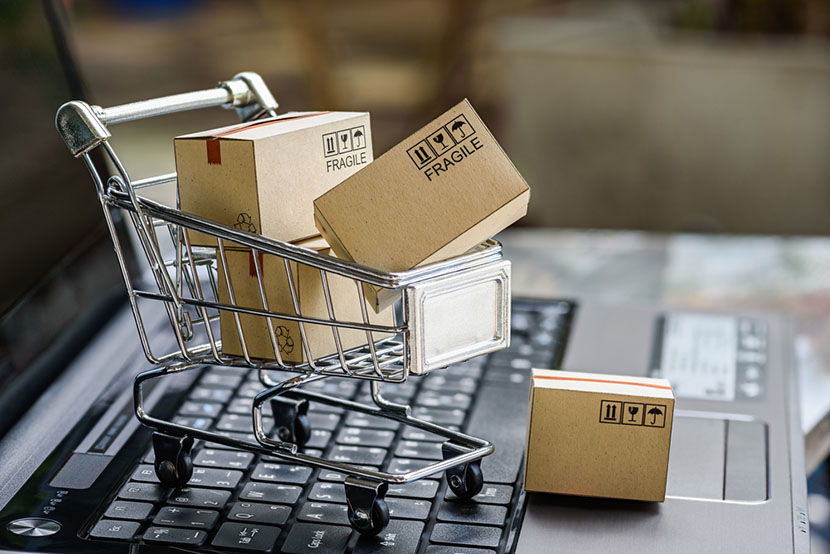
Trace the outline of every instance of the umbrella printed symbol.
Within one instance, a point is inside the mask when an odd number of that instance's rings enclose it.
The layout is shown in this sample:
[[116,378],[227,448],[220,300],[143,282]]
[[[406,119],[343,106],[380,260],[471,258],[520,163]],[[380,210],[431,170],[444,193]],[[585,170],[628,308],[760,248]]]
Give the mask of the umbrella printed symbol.
[[459,131],[461,132],[461,136],[462,138],[466,137],[466,134],[462,127],[467,124],[463,120],[458,120],[453,123],[451,127],[451,131],[455,131],[453,132]]
[[363,132],[359,129],[355,131],[353,135],[354,139],[354,144],[355,148],[359,148],[361,144],[360,138],[363,136]]
[[652,416],[650,423],[650,425],[656,425],[657,417],[659,416],[663,416],[663,411],[659,408],[655,406],[648,410],[647,414]]

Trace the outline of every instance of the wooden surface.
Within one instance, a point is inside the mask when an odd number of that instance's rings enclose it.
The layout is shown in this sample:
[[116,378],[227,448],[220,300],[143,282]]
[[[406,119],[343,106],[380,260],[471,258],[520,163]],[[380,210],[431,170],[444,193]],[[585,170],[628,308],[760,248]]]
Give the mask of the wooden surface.
[[807,471],[812,471],[830,454],[830,238],[775,237],[674,234],[667,235],[636,232],[591,232],[545,229],[519,229],[508,231],[499,236],[513,265],[513,296],[562,297],[616,304],[631,303],[658,303],[675,307],[757,309],[770,310],[787,314],[795,320],[797,332],[795,347],[801,400],[802,427],[805,433]]

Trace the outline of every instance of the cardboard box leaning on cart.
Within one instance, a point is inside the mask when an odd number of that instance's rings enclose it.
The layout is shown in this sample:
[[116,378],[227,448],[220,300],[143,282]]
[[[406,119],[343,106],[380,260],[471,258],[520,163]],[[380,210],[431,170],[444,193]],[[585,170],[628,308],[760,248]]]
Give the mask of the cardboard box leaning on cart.
[[664,379],[533,369],[528,424],[525,488],[529,491],[662,502],[665,498],[670,444],[674,409],[674,397],[669,383]]
[[[373,160],[369,115],[365,113],[341,112],[309,112],[289,114],[268,119],[179,136],[174,139],[174,145],[181,210],[239,229],[288,242],[308,238],[318,234],[313,221],[313,200]],[[200,233],[189,232],[191,245],[217,247],[216,239]]]
[[[251,251],[242,249],[226,249],[225,253],[236,304],[246,308],[263,309],[255,263]],[[329,315],[319,269],[295,262],[288,262],[302,316],[329,320]],[[261,254],[258,260],[270,311],[291,314],[295,313],[288,279],[283,258]],[[336,320],[362,324],[363,318],[356,281],[328,272],[326,276]],[[264,317],[240,313],[240,320],[249,357],[274,360],[276,356],[267,323]],[[299,363],[308,361],[302,339],[298,322],[273,318],[272,323],[282,361]],[[317,324],[304,324],[307,344],[314,358],[337,354],[337,349],[331,327]],[[220,313],[220,325],[223,353],[242,357],[243,352],[233,313],[223,309]],[[338,328],[342,349],[347,350],[368,344],[366,332],[361,330]],[[394,326],[394,313],[391,308],[378,314],[367,308],[370,324]],[[230,305],[224,265],[217,255],[219,268],[218,282],[219,302]],[[329,254],[329,247],[320,236],[294,243],[322,254]],[[373,338],[376,342],[387,335],[373,332]]]
[[[315,224],[339,257],[385,271],[402,271],[462,254],[499,232],[526,214],[531,190],[467,100],[460,103],[397,145],[373,162],[314,201]],[[366,285],[366,294],[377,311],[399,300],[399,293]]]

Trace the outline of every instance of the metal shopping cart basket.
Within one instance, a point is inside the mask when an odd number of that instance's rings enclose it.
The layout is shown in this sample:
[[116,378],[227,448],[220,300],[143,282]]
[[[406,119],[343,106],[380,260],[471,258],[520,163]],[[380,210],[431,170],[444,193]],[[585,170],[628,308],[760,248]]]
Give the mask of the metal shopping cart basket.
[[[243,121],[276,115],[277,103],[258,75],[244,72],[212,89],[105,108],[76,101],[66,103],[57,111],[56,126],[71,153],[84,161],[91,173],[124,280],[144,353],[155,368],[139,373],[133,386],[137,419],[152,429],[157,478],[166,486],[183,486],[193,472],[190,450],[196,438],[345,474],[349,519],[354,528],[365,534],[377,534],[390,520],[384,497],[389,483],[402,484],[445,471],[451,491],[466,499],[478,493],[484,483],[479,461],[494,450],[492,443],[411,416],[409,407],[383,397],[381,383],[394,383],[509,346],[510,296],[510,266],[497,242],[490,240],[462,256],[404,272],[388,273],[340,260],[314,251],[212,222],[146,198],[138,193],[175,181],[175,174],[132,181],[108,139],[113,124],[198,108],[218,106],[235,109]],[[443,460],[403,474],[393,474],[307,454],[302,447],[311,433],[307,413],[309,400],[395,421],[444,437]],[[256,369],[264,390],[252,400],[254,440],[244,440],[154,417],[145,411],[144,385],[147,381],[207,365]],[[231,271],[223,271],[230,250],[247,249],[260,294],[258,306],[236,302]],[[370,380],[373,405],[346,400],[300,386],[329,376]],[[298,264],[320,274],[327,315],[303,313],[292,268]],[[367,311],[362,284],[388,289],[401,298],[396,324],[373,324]],[[353,279],[363,318],[354,322],[338,319],[329,285],[330,279]],[[276,311],[270,307],[266,287],[271,274],[264,271],[264,258],[281,261],[293,309]],[[253,358],[247,349],[245,318],[263,323],[274,351],[272,359]],[[294,322],[299,328],[304,355],[302,362],[288,362],[282,355],[279,322]],[[125,255],[119,220],[132,228],[146,260],[144,271],[134,269]],[[217,323],[222,315],[233,319],[243,355],[224,353]],[[315,352],[304,338],[313,326],[330,329],[334,352]],[[150,333],[143,312],[162,309],[170,323],[165,333]],[[186,230],[201,232],[216,240],[216,248],[192,247]],[[357,348],[343,348],[342,333],[365,333],[365,343]],[[273,414],[273,430],[267,432],[262,408],[267,401]],[[162,334],[172,351],[157,356],[159,338]]]

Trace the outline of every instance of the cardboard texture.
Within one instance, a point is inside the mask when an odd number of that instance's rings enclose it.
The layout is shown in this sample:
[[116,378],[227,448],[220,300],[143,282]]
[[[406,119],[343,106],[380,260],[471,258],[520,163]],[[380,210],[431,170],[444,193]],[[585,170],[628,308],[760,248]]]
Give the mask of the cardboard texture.
[[[530,191],[528,186],[466,99],[394,147],[382,156],[314,201],[315,224],[339,257],[385,271],[402,271],[462,254],[505,228],[526,214]],[[400,296],[384,290],[366,290],[375,307],[384,308]]]
[[[251,250],[236,250],[226,249],[226,257],[236,302],[239,306],[256,309],[264,309]],[[291,278],[294,282],[302,316],[323,319],[330,319],[319,269],[290,261]],[[260,264],[269,310],[290,314],[295,313],[288,279],[283,259],[272,255],[261,255]],[[327,278],[336,320],[358,323],[363,321],[356,281],[327,272]],[[259,316],[240,314],[240,320],[250,357],[272,360],[276,359],[266,320]],[[298,322],[273,318],[272,322],[283,361],[300,363],[307,361]],[[335,354],[337,350],[331,327],[314,324],[305,324],[307,343],[314,358]],[[231,312],[221,311],[220,326],[224,354],[243,355],[235,320]],[[341,346],[346,350],[367,344],[366,331],[340,328]],[[222,258],[217,256],[219,264],[218,286],[220,303],[230,304]],[[394,312],[390,309],[377,314],[367,309],[370,323],[380,325],[394,325]],[[329,254],[329,247],[320,236],[296,244],[324,254]],[[375,333],[374,341],[389,335]]]
[[664,502],[674,407],[674,398],[668,381],[660,379],[533,369],[526,455],[526,490],[532,491],[574,495]]
[[[311,112],[289,114],[273,118],[175,137],[174,144],[181,210],[242,230],[289,242],[317,235],[313,219],[313,200],[373,160],[369,115],[365,113],[337,112]],[[189,232],[192,245],[216,247],[216,239],[200,233]]]

